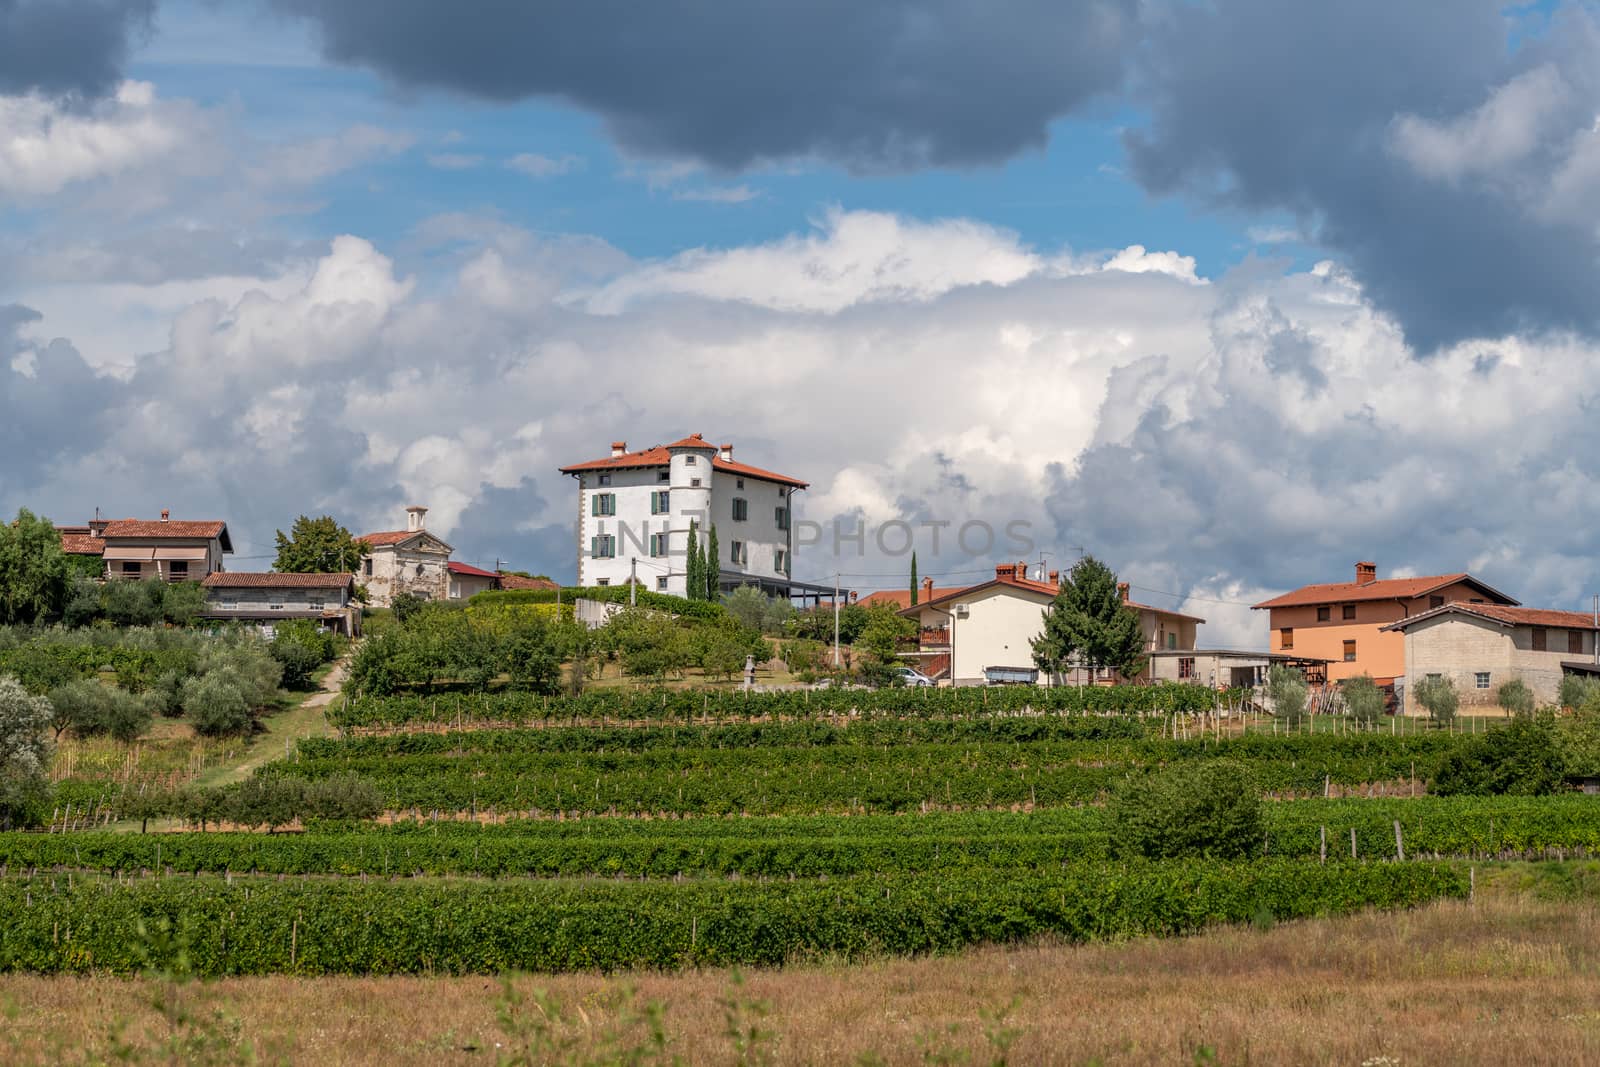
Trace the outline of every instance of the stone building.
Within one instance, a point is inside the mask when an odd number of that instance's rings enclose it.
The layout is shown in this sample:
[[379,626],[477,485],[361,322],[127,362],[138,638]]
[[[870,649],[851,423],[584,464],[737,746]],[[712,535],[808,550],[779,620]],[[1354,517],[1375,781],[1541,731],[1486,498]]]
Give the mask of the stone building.
[[363,561],[358,579],[366,588],[370,607],[388,607],[399,593],[409,593],[425,599],[448,599],[451,591],[449,560],[454,548],[425,529],[426,506],[407,507],[407,529],[369,533],[355,539],[367,544],[371,552]]
[[1556,704],[1562,678],[1567,673],[1600,674],[1596,658],[1597,629],[1591,614],[1517,607],[1504,605],[1454,602],[1390,624],[1385,629],[1403,637],[1405,666],[1403,682],[1405,710],[1410,714],[1423,713],[1414,696],[1415,682],[1431,675],[1452,679],[1463,707],[1498,707],[1497,690],[1506,682],[1518,678],[1531,688],[1539,705]]

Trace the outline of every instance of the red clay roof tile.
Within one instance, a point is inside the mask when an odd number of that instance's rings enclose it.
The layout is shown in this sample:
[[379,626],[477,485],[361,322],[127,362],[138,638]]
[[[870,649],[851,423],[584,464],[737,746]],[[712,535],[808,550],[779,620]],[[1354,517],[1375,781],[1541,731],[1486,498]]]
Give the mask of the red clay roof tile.
[[1254,605],[1253,609],[1306,606],[1345,602],[1418,598],[1453,584],[1467,582],[1498,599],[1512,605],[1518,602],[1463,572],[1457,574],[1384,579],[1359,584],[1352,582],[1317,584],[1308,585]]

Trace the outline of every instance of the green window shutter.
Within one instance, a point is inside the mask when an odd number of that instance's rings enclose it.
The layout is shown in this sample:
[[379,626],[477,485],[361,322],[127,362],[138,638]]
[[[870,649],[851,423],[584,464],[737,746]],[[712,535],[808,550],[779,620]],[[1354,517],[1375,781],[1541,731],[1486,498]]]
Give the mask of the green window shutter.
[[594,494],[591,498],[591,515],[598,516],[602,514],[601,509],[601,504],[602,494]]
[[591,557],[594,558],[598,557],[599,553],[599,537],[591,537]]

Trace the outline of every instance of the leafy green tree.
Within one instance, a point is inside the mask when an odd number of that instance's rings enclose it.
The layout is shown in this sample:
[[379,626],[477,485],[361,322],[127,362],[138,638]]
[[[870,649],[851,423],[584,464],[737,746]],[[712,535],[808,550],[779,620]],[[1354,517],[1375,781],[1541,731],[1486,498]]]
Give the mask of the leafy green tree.
[[329,515],[313,519],[301,514],[295,521],[288,536],[282,530],[276,531],[277,556],[274,565],[276,571],[284,573],[359,573],[362,559],[371,551],[366,543],[353,538],[349,530]]
[[188,625],[206,608],[206,595],[201,583],[195,581],[167,582],[151,579],[161,585],[161,606],[162,616],[167,622],[177,625]]
[[0,829],[6,830],[34,825],[43,821],[50,794],[47,771],[51,747],[47,735],[54,712],[49,700],[29,693],[13,678],[0,676]]
[[909,602],[910,606],[917,606],[919,596],[917,558],[916,552],[912,551],[910,566],[910,593]]
[[1384,694],[1369,675],[1363,674],[1346,680],[1340,687],[1347,711],[1353,720],[1366,727],[1374,726],[1383,716],[1385,708]]
[[1309,694],[1309,687],[1300,671],[1286,666],[1273,666],[1268,673],[1268,696],[1275,716],[1291,726],[1298,726],[1304,719],[1307,713]]
[[687,542],[686,579],[686,598],[692,600],[703,599],[705,568],[699,545],[697,522],[691,519]]
[[704,591],[700,599],[715,601],[720,594],[721,557],[717,529],[714,524],[710,527],[704,563]]
[[561,658],[557,651],[555,641],[547,626],[542,625],[522,627],[510,636],[505,647],[505,664],[511,688],[549,695],[559,693],[561,680]]
[[1520,679],[1512,679],[1502,684],[1497,691],[1497,701],[1501,708],[1515,715],[1526,716],[1533,714],[1536,704],[1535,696],[1527,684]]
[[1438,725],[1448,725],[1455,720],[1459,706],[1459,696],[1452,679],[1441,675],[1423,677],[1414,684],[1414,694],[1417,701],[1428,713],[1431,720]]
[[1143,778],[1130,779],[1116,793],[1111,804],[1112,844],[1118,856],[1156,859],[1197,858],[1230,859],[1254,855],[1263,842],[1263,816],[1260,792],[1245,766],[1225,759],[1181,763]]
[[[787,628],[792,636],[819,641],[831,646],[834,638],[835,613],[831,606],[823,606],[797,613],[790,621]],[[842,645],[853,645],[865,628],[870,618],[868,609],[860,604],[850,603],[840,606],[838,617],[840,641]]]
[[878,604],[868,610],[868,620],[854,646],[865,655],[860,665],[863,674],[871,684],[884,684],[893,680],[892,669],[901,662],[898,655],[901,641],[916,634],[916,622],[899,614],[893,604]]
[[115,625],[121,627],[150,626],[166,620],[166,584],[158,578],[139,580],[110,580],[102,588],[102,609],[105,618]]
[[1573,673],[1563,675],[1559,691],[1558,702],[1562,707],[1575,710],[1590,707],[1600,709],[1600,680],[1590,676]]
[[756,586],[744,585],[722,596],[722,603],[729,613],[745,628],[757,632],[780,632],[787,602],[779,598],[766,596]]
[[1115,572],[1096,559],[1086,556],[1073,566],[1045,617],[1043,632],[1032,643],[1034,664],[1052,674],[1060,674],[1075,662],[1094,668],[1109,668],[1130,679],[1142,671],[1145,663],[1144,642],[1138,612],[1123,603]]
[[12,524],[0,525],[0,624],[35,624],[60,615],[68,590],[68,564],[61,547],[60,534],[48,519],[36,516],[26,509],[21,509]]
[[313,687],[313,675],[320,666],[333,658],[336,651],[333,637],[308,618],[282,621],[275,628],[275,634],[268,646],[268,652],[282,667],[282,687],[293,690],[306,690]]

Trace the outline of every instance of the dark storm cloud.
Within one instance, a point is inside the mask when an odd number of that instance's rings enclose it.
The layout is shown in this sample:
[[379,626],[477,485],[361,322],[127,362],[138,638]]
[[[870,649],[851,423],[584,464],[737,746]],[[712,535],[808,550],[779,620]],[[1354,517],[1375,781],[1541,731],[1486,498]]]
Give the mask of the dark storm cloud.
[[36,92],[51,96],[99,97],[110,91],[120,80],[131,37],[148,29],[156,0],[0,0],[0,96]]
[[42,319],[38,312],[21,304],[0,305],[0,454],[6,457],[0,468],[0,492],[34,484],[53,460],[83,442],[96,439],[101,419],[114,398],[115,383],[95,373],[71,344],[59,338],[43,344],[21,339],[19,330]]
[[[1152,120],[1125,137],[1136,179],[1157,193],[1185,192],[1232,208],[1292,211],[1351,265],[1377,305],[1395,316],[1421,350],[1473,336],[1568,327],[1591,332],[1600,324],[1593,295],[1600,278],[1594,223],[1541,209],[1539,189],[1560,166],[1561,156],[1593,122],[1594,33],[1586,15],[1569,11],[1549,26],[1512,24],[1493,0],[1405,4],[1376,0],[1324,5],[1285,4],[1278,0],[1219,0],[1171,7],[1152,26],[1137,81]],[[1543,65],[1550,71],[1522,102],[1534,114],[1507,113],[1453,173],[1428,173],[1397,148],[1397,122],[1449,123],[1470,116],[1506,83]],[[1496,137],[1513,137],[1529,130],[1530,144],[1502,165],[1481,157]]]
[[1134,28],[1134,0],[1008,0],[984,4],[953,0],[817,0],[807,3],[748,0],[545,4],[479,0],[443,5],[430,0],[269,0],[278,8],[308,17],[320,28],[325,55],[332,61],[366,66],[402,86],[447,89],[497,101],[542,96],[565,100],[601,115],[626,149],[646,155],[695,158],[728,170],[767,160],[815,155],[854,169],[885,169],[997,163],[1045,141],[1047,124],[1121,81],[1122,57]]

